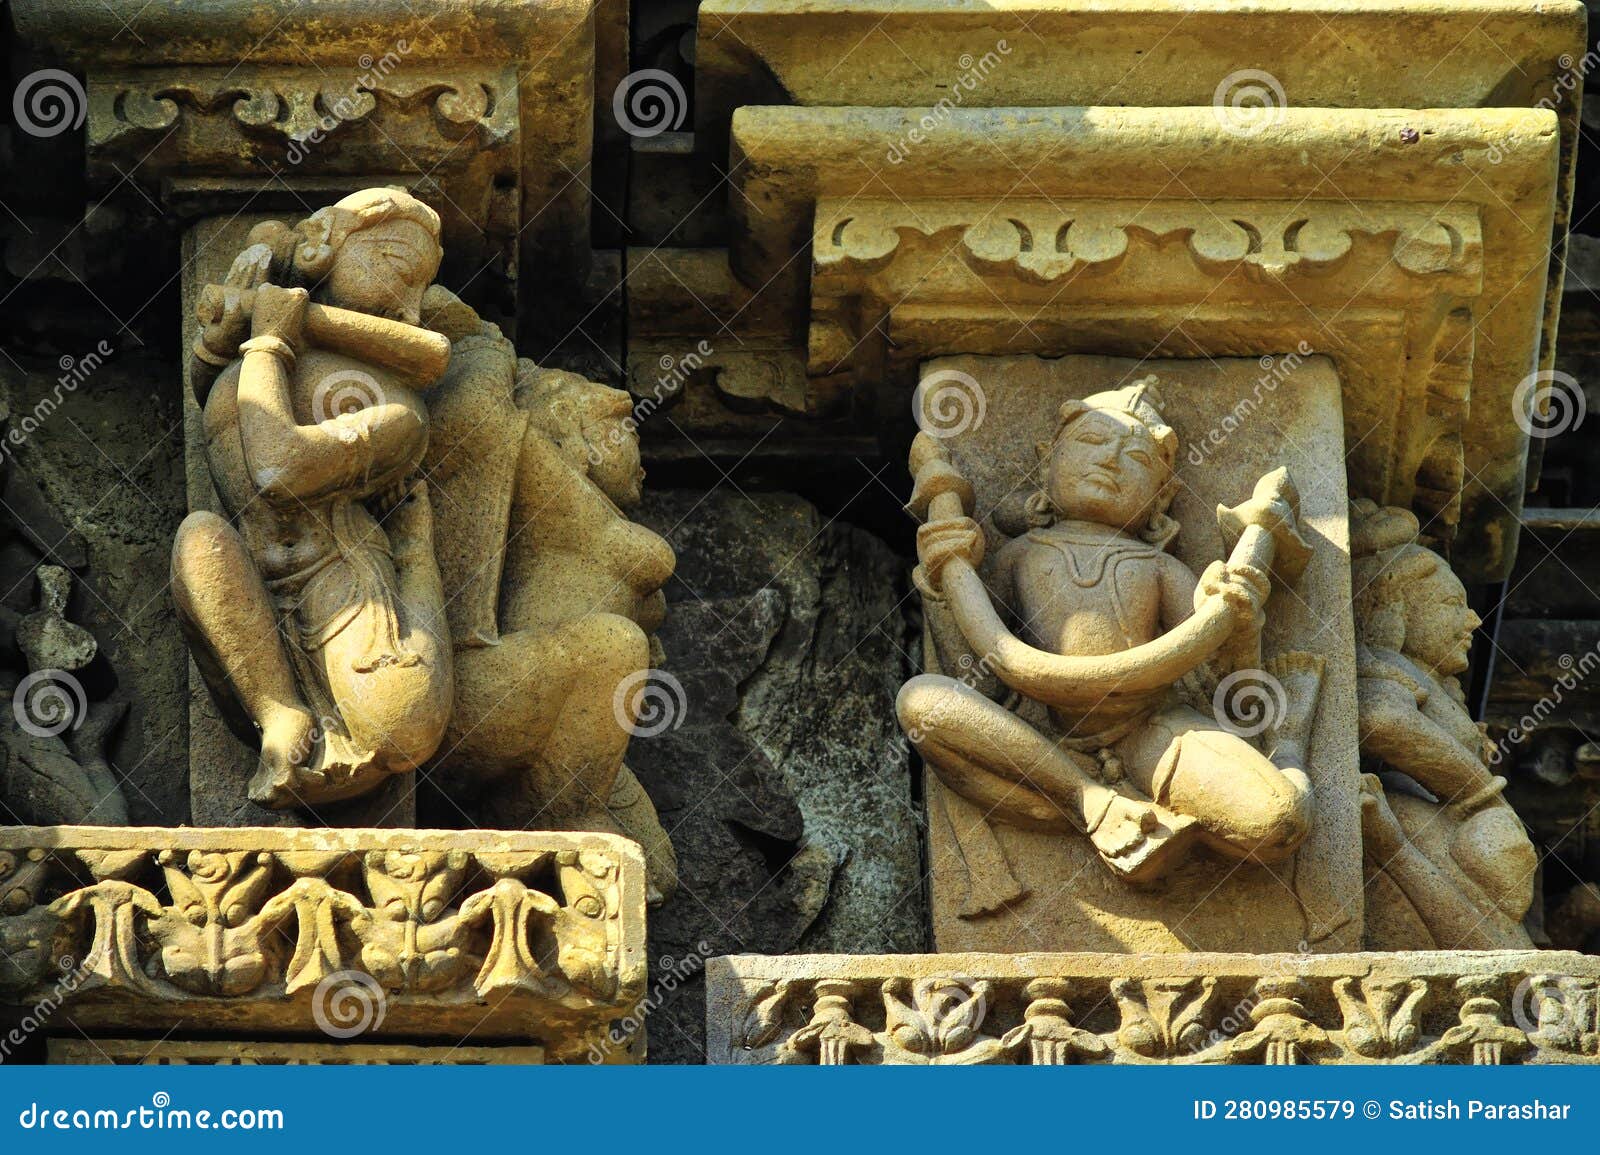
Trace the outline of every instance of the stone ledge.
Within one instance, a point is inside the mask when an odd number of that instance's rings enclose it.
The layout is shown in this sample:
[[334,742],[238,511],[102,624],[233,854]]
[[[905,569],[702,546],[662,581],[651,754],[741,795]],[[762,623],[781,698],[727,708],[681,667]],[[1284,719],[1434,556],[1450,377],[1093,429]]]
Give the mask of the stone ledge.
[[1527,951],[1246,955],[986,954],[839,956],[726,956],[708,963],[708,1062],[727,1064],[1164,1064],[1600,1064],[1600,958],[1573,952]]
[[646,980],[644,863],[636,844],[612,835],[478,831],[21,827],[0,829],[0,1002],[39,1008],[89,1034],[137,1030],[195,1030],[362,1037],[405,1036],[459,1041],[510,1038],[542,1044],[554,1062],[581,1058],[593,1043],[624,1060],[628,1041],[600,1043],[611,1025],[639,1001]]

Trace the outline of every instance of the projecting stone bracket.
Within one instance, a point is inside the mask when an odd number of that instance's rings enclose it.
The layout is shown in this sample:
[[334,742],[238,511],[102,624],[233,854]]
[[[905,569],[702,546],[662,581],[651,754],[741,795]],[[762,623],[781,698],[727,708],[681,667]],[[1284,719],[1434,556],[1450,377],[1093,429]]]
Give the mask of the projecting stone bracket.
[[[129,209],[139,228],[156,233],[168,214],[188,222],[213,214],[300,212],[373,184],[398,184],[429,204],[442,218],[447,278],[477,299],[510,305],[519,266],[536,258],[542,275],[558,283],[583,284],[590,271],[589,174],[593,134],[595,14],[587,0],[471,0],[421,11],[401,0],[333,0],[308,8],[218,2],[203,9],[120,0],[68,9],[45,0],[23,0],[13,7],[22,39],[50,45],[85,76],[86,165],[92,192]],[[565,333],[562,310],[542,306],[530,319],[536,329]]]
[[1600,959],[1569,951],[1308,955],[1207,954],[1144,956],[1096,954],[729,957],[711,959],[707,969],[708,1062],[729,1064],[915,1065],[1226,1064],[1600,1064]]
[[646,978],[644,863],[634,842],[601,834],[346,830],[19,827],[0,830],[0,1000],[17,1007],[50,1006],[46,1027],[58,1020],[86,1033],[195,1030],[343,1038],[356,1036],[535,1041],[557,1062],[584,1059],[597,1047],[606,1061],[629,1061],[631,1039],[610,1039],[609,1027],[638,1004]]
[[808,411],[828,411],[860,395],[890,413],[910,397],[921,362],[952,353],[1061,355],[1084,353],[1187,358],[1326,353],[1343,379],[1346,438],[1355,495],[1416,510],[1439,545],[1461,542],[1451,561],[1472,580],[1490,580],[1508,565],[1529,453],[1528,423],[1516,410],[1516,387],[1542,364],[1551,232],[1561,202],[1559,118],[1545,109],[1376,110],[1290,107],[1248,132],[1230,131],[1210,108],[944,109],[918,145],[904,145],[932,116],[931,109],[745,107],[733,114],[730,271],[752,296],[749,316],[788,315],[804,325]]

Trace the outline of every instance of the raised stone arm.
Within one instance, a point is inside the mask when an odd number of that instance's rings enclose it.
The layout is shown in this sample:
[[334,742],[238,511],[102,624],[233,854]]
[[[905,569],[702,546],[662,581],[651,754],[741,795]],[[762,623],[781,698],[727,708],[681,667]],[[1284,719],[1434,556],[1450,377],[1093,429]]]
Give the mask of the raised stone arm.
[[[970,647],[1008,686],[1031,698],[1062,709],[1089,709],[1112,694],[1149,692],[1167,687],[1216,654],[1236,634],[1237,613],[1221,595],[1207,596],[1189,619],[1152,641],[1113,654],[1085,656],[1053,654],[1030,645],[1010,632],[996,611],[983,582],[968,559],[954,555],[944,560],[939,574],[929,578],[939,584]],[[1276,572],[1293,581],[1304,568],[1310,552],[1296,526],[1298,498],[1286,469],[1279,469],[1260,480],[1251,499],[1232,509],[1218,509],[1225,531],[1237,527],[1228,565]],[[937,521],[969,517],[973,507],[971,487],[961,480],[938,441],[924,432],[914,440],[909,460],[917,485],[911,509]]]
[[[388,370],[411,387],[425,389],[437,383],[448,364],[452,346],[445,335],[388,318],[309,301],[305,308],[304,331],[307,340],[317,347],[344,354]],[[202,293],[196,310],[203,326],[219,322],[228,306],[229,287],[210,284]],[[248,316],[253,313],[257,294],[253,289],[236,292],[233,306]]]

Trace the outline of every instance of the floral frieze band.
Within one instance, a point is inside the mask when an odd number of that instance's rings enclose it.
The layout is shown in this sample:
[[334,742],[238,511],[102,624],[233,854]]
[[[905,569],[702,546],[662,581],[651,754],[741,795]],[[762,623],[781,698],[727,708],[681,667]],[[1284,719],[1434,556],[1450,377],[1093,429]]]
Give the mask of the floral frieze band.
[[47,1000],[80,1028],[204,1029],[222,1025],[276,1032],[342,1033],[338,1017],[359,994],[367,1033],[532,1039],[544,1043],[557,1061],[578,1054],[640,996],[644,979],[644,881],[638,849],[623,838],[598,834],[354,830],[21,827],[0,830],[0,1001],[21,1007]]
[[1572,952],[1508,951],[1324,955],[1223,955],[1136,956],[1095,954],[735,957],[714,958],[708,966],[708,1061],[729,1064],[899,1065],[1066,1064],[1600,1064],[1600,959]]

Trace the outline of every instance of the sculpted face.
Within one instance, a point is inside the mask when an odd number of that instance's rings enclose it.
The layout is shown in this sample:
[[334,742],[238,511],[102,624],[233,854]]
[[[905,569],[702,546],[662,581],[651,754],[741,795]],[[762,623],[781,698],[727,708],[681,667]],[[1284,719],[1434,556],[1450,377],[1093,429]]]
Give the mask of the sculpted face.
[[1468,669],[1472,633],[1482,621],[1469,607],[1464,587],[1442,560],[1430,575],[1411,584],[1405,591],[1405,653],[1443,675],[1456,675]]
[[338,252],[324,287],[329,304],[415,324],[419,324],[422,296],[438,271],[440,252],[438,241],[425,227],[413,221],[400,219],[385,221],[349,235]]
[[1171,477],[1172,469],[1146,426],[1131,415],[1105,410],[1091,410],[1071,422],[1056,441],[1047,463],[1046,493],[1060,516],[1125,529],[1141,528],[1148,520],[1153,506]]

